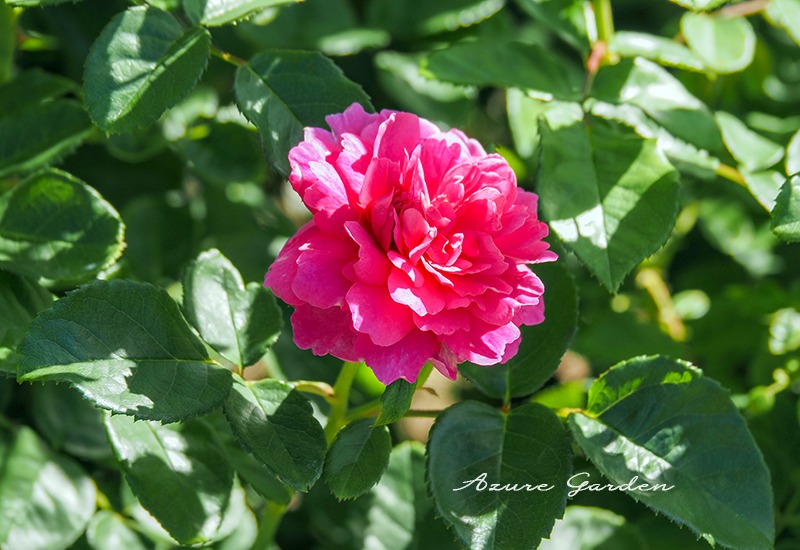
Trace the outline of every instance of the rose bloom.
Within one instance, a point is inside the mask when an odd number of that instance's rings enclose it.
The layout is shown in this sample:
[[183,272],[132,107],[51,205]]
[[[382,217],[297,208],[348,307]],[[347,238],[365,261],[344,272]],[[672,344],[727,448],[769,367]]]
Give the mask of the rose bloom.
[[295,309],[291,318],[296,345],[317,355],[329,354],[347,361],[364,361],[385,385],[401,378],[413,383],[428,360],[444,375],[454,380],[459,362],[468,361],[480,365],[502,364],[517,353],[521,337],[519,326],[540,324],[544,319],[543,284],[527,265],[557,259],[543,239],[548,233],[548,226],[537,218],[537,195],[518,188],[513,171],[501,156],[487,153],[480,144],[457,130],[443,131],[432,123],[412,114],[385,110],[371,115],[355,103],[343,113],[326,117],[331,130],[306,127],[304,140],[290,151],[291,184],[314,217],[288,241],[266,275],[265,285]]

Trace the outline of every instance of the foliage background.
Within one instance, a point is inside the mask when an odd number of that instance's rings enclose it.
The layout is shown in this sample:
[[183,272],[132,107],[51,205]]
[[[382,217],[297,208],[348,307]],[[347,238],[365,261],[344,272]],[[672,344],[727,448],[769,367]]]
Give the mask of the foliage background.
[[[151,282],[179,300],[186,266],[204,250],[218,248],[247,282],[259,282],[282,245],[307,217],[281,176],[293,130],[272,140],[245,96],[234,92],[236,68],[259,53],[275,49],[322,51],[349,81],[318,57],[307,72],[331,77],[321,88],[294,73],[283,99],[322,97],[327,104],[306,116],[315,120],[362,98],[358,83],[376,108],[406,109],[448,127],[457,127],[508,157],[523,186],[540,192],[545,219],[556,222],[551,240],[578,293],[578,317],[571,318],[572,285],[559,287],[563,272],[552,272],[547,314],[559,319],[564,346],[578,325],[555,379],[549,377],[563,349],[536,350],[554,360],[515,391],[472,367],[463,371],[471,379],[446,390],[445,403],[467,399],[521,405],[549,378],[533,400],[558,410],[584,407],[590,382],[616,363],[635,356],[661,354],[690,361],[729,390],[764,455],[772,480],[778,549],[800,548],[800,441],[798,398],[800,331],[800,257],[798,216],[800,156],[800,4],[795,0],[738,2],[613,0],[613,27],[603,15],[609,3],[562,0],[445,0],[306,0],[301,3],[265,1],[247,22],[219,25],[203,12],[203,1],[151,0],[150,5],[175,13],[183,22],[205,18],[213,45],[211,57],[202,50],[206,34],[198,33],[182,55],[189,68],[173,68],[179,80],[155,91],[168,105],[141,105],[128,118],[108,116],[109,89],[102,81],[115,50],[102,38],[109,21],[132,4],[119,0],[77,2],[6,0],[0,11],[0,190],[7,197],[31,173],[50,165],[89,184],[113,207],[110,214],[87,198],[86,219],[110,218],[100,263],[67,259],[58,273],[59,261],[20,252],[8,229],[20,226],[15,205],[0,207],[0,341],[4,371],[15,373],[15,350],[34,315],[56,297],[95,277]],[[17,546],[0,527],[0,540],[11,548],[109,547],[168,547],[173,544],[132,495],[109,448],[101,413],[65,384],[22,384],[0,377],[4,464],[0,494],[4,499],[35,465],[55,462],[70,471],[77,503],[87,484],[97,485],[97,501],[76,506],[91,513],[38,520],[33,512]],[[218,548],[243,548],[275,538],[285,548],[457,547],[454,536],[435,515],[421,475],[425,468],[422,448],[406,442],[393,458],[383,482],[358,500],[338,502],[322,482],[288,508],[279,527],[269,522],[284,513],[286,491],[280,484],[249,491],[233,527],[212,542]],[[583,493],[568,504],[575,507],[544,548],[705,548],[707,543],[621,493]],[[628,167],[639,180],[654,166],[661,171],[642,189],[631,183],[636,221],[607,246],[570,234],[571,200],[598,187],[618,185]],[[296,349],[286,328],[270,352],[251,369],[252,375],[334,384],[341,364]],[[350,395],[354,407],[377,400],[384,388],[361,368]],[[223,437],[225,423],[218,414],[206,418],[195,437]],[[394,522],[387,494],[404,494],[413,515]],[[592,117],[593,132],[581,136],[572,102],[579,101]],[[60,77],[38,100],[37,70]],[[246,483],[247,456],[229,445],[231,456]],[[38,173],[43,189],[70,178],[62,173]],[[409,424],[395,424],[391,433],[395,444],[415,433]],[[573,470],[599,473],[577,448]],[[29,462],[13,471],[9,457],[22,448]],[[328,404],[313,394],[314,415],[323,420]],[[124,252],[114,230],[117,211],[124,223]],[[573,155],[584,155],[572,172],[559,171]],[[44,529],[54,538],[31,546]],[[72,230],[102,235],[97,225]],[[598,26],[587,25],[586,13],[594,13]],[[28,312],[8,314],[20,302]]]

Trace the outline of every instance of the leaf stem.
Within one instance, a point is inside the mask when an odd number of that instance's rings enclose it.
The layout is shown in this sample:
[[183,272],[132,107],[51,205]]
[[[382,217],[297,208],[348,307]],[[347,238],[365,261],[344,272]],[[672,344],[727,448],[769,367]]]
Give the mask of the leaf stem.
[[719,16],[726,17],[739,17],[753,15],[764,11],[769,5],[771,0],[751,0],[727,6],[717,12]]
[[686,327],[674,307],[671,293],[661,270],[655,267],[644,267],[636,274],[636,283],[649,294],[658,311],[659,321],[673,340],[679,342],[685,341],[687,334]]
[[13,70],[13,64],[16,45],[16,21],[20,11],[10,6],[0,5],[0,83],[6,82],[11,78]]
[[744,187],[747,187],[747,184],[745,180],[743,175],[739,171],[732,167],[721,163],[716,170],[716,174],[721,177],[738,184]]
[[615,29],[614,31],[613,14],[611,4],[611,0],[592,0],[592,6],[595,18],[597,33],[597,41],[593,49],[601,53],[602,61],[607,62],[613,61],[613,55],[610,50],[610,45],[614,38]]
[[334,388],[325,382],[317,381],[298,380],[290,383],[297,390],[301,392],[322,396],[329,404],[333,404],[338,401],[334,393]]
[[251,550],[263,550],[273,547],[274,538],[283,517],[287,508],[285,505],[279,504],[268,500],[261,514],[258,531],[256,539],[251,547]]
[[333,386],[333,396],[336,401],[332,404],[329,416],[324,430],[327,442],[330,444],[338,432],[346,423],[346,417],[348,406],[350,390],[360,363],[345,362]]
[[443,409],[435,409],[431,410],[427,409],[409,409],[404,415],[404,417],[409,418],[435,418],[445,410]]
[[234,55],[227,52],[221,50],[215,46],[211,45],[211,51],[212,55],[230,64],[238,67],[246,64],[246,61]]
[[560,418],[566,418],[572,414],[576,414],[585,413],[583,409],[579,408],[567,407],[556,409],[554,411],[556,415]]

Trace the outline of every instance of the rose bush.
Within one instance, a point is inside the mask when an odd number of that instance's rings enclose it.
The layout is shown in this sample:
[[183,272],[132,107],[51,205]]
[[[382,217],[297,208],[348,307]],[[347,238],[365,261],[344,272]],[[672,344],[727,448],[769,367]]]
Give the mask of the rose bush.
[[296,344],[319,355],[330,354],[347,361],[365,361],[385,385],[402,378],[412,383],[428,359],[444,375],[455,380],[457,363],[468,361],[481,365],[501,364],[516,354],[521,339],[519,325],[536,325],[544,320],[543,282],[525,265],[555,260],[556,256],[542,239],[548,234],[547,225],[537,219],[537,195],[518,188],[513,170],[499,154],[487,154],[481,145],[458,130],[443,131],[430,122],[413,114],[386,110],[370,115],[356,102],[343,113],[326,117],[331,129],[306,128],[304,141],[290,151],[290,182],[314,217],[287,243],[265,277],[265,285],[296,310],[291,318]]

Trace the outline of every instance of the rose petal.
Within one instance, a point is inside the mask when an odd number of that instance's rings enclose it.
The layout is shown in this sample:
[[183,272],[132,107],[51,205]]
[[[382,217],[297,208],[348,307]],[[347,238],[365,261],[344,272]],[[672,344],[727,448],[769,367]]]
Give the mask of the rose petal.
[[414,328],[410,310],[406,307],[392,300],[386,287],[361,284],[357,282],[351,287],[346,296],[346,301],[351,311],[353,327],[358,331],[369,335],[371,341],[380,346],[389,346],[398,342]]
[[302,349],[311,349],[314,354],[320,356],[329,354],[345,361],[357,361],[361,359],[354,353],[354,346],[357,335],[352,326],[349,312],[337,307],[322,309],[303,304],[296,307],[295,311],[291,318],[295,343]]
[[408,333],[403,339],[392,345],[388,346],[376,345],[367,335],[360,335],[357,339],[355,345],[356,352],[374,372],[377,378],[383,383],[387,385],[401,378],[410,383],[414,383],[425,363],[436,353],[440,346],[436,338],[431,334],[415,330]]

